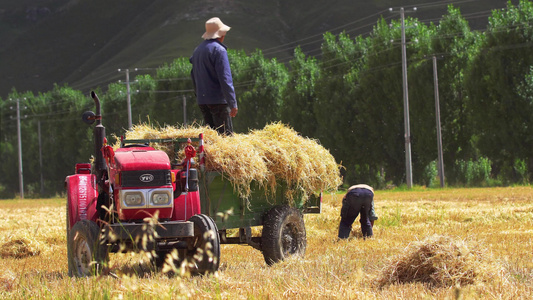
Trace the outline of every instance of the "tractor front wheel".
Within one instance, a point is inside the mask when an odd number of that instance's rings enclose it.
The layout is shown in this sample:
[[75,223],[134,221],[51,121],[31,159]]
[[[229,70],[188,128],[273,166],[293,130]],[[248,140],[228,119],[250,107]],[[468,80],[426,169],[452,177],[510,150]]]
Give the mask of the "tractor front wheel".
[[84,277],[98,274],[102,270],[103,264],[108,260],[108,255],[105,247],[100,244],[100,228],[95,222],[88,220],[83,220],[78,222],[73,226],[68,235],[69,250],[68,255],[69,275],[73,275],[79,277]]
[[272,265],[287,258],[292,255],[297,255],[304,256],[306,248],[306,233],[305,226],[302,214],[298,209],[285,205],[273,207],[264,218],[261,245],[265,261],[268,265]]
[[[156,271],[161,271],[165,268],[165,264],[169,264],[170,269],[180,268],[183,261],[186,256],[187,249],[177,249],[177,258],[173,252],[175,250],[158,250],[155,252],[156,256],[152,258],[152,264]],[[169,258],[170,255],[173,258]],[[172,274],[174,273],[169,273]]]
[[194,266],[192,272],[194,274],[199,274],[203,275],[216,272],[218,270],[220,262],[220,239],[217,226],[211,217],[201,214],[190,217],[189,221],[194,223],[194,237],[191,241],[187,257],[189,261],[193,263]]

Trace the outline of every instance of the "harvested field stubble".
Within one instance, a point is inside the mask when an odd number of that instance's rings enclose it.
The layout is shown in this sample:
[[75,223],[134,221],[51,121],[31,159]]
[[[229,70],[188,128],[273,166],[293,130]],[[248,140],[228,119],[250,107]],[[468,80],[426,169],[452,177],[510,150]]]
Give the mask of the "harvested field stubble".
[[[352,238],[337,242],[340,205],[343,193],[324,195],[322,214],[308,214],[304,216],[307,235],[306,256],[291,258],[268,268],[260,252],[250,247],[238,245],[221,245],[221,269],[213,276],[192,277],[168,276],[150,269],[145,258],[130,253],[110,254],[110,273],[88,278],[69,278],[67,274],[67,252],[65,228],[65,199],[0,200],[0,231],[7,241],[23,237],[38,247],[41,254],[18,259],[12,257],[0,259],[0,299],[298,299],[533,299],[533,190],[529,187],[509,187],[503,188],[453,189],[429,189],[415,188],[411,191],[376,191],[375,202],[378,218],[374,227],[374,237],[366,240],[361,239],[359,222],[354,223]],[[469,284],[467,280],[456,286],[453,280],[443,281],[440,285],[421,280],[408,280],[379,286],[391,274],[392,266],[409,259],[408,253],[424,255],[425,259],[413,260],[416,265],[422,266],[424,262],[431,261],[451,269],[452,264],[463,265],[464,269],[481,270]],[[418,268],[421,272],[432,273],[429,269]],[[484,274],[494,274],[489,279]]]
[[[157,139],[198,137],[199,133],[204,133],[204,140],[206,155],[206,169],[212,171],[219,171],[232,182],[235,188],[243,198],[250,197],[252,182],[264,188],[267,195],[275,192],[279,184],[286,184],[288,188],[285,196],[290,202],[297,194],[306,200],[310,194],[316,194],[322,191],[335,191],[342,183],[339,171],[340,167],[328,150],[321,146],[317,140],[302,137],[291,128],[281,123],[274,123],[266,126],[261,130],[254,130],[247,134],[235,134],[231,136],[221,136],[215,131],[207,127],[175,127],[169,126],[158,129],[148,124],[137,125],[125,134],[125,139]],[[168,145],[152,144],[154,148],[164,150],[171,159],[183,159],[183,153],[174,153],[174,149]]]

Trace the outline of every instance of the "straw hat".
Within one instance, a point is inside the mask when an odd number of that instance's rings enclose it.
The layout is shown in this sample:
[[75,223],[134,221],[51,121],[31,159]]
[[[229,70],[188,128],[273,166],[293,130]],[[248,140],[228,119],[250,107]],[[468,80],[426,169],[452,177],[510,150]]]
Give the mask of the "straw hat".
[[219,38],[223,36],[225,36],[226,32],[230,30],[231,27],[228,26],[222,23],[222,21],[217,17],[215,17],[208,20],[205,25],[206,29],[206,31],[202,36],[202,38],[206,40]]

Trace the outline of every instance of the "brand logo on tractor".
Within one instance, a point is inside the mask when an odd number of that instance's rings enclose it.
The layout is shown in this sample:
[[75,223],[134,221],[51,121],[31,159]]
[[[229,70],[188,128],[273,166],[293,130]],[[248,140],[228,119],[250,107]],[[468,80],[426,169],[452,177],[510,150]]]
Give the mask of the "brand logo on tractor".
[[145,183],[152,182],[154,180],[154,176],[151,174],[144,174],[139,177],[140,181],[145,182]]

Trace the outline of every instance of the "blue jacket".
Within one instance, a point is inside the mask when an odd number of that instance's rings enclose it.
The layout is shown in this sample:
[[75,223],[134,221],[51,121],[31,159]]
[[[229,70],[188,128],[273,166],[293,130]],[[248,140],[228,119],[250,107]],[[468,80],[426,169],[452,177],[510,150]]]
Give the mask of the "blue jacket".
[[236,108],[237,104],[229,62],[226,47],[216,39],[204,40],[194,51],[190,59],[192,66],[191,75],[195,89],[198,104],[227,104],[231,108]]

